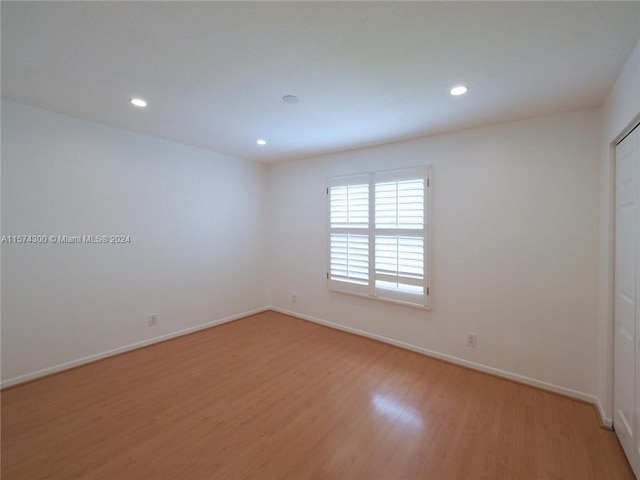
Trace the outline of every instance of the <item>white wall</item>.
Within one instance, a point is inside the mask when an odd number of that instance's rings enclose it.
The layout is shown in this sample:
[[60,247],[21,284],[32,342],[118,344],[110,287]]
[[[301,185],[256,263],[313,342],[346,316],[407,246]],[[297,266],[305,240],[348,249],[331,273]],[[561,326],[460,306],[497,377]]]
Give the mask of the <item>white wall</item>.
[[[269,169],[271,205],[269,224],[271,303],[280,309],[374,335],[506,373],[594,401],[597,390],[598,231],[599,184],[598,136],[600,124],[599,109],[586,109],[328,156],[276,165]],[[416,165],[432,164],[432,311],[427,311],[328,291],[326,287],[326,180],[329,176]],[[478,349],[465,347],[465,332],[478,333]]]
[[640,41],[632,52],[602,107],[602,121],[600,151],[601,162],[600,167],[600,244],[599,257],[600,263],[598,341],[598,395],[601,399],[605,416],[611,419],[613,414],[613,288],[614,216],[615,166],[614,145],[618,139],[640,120]]
[[[268,303],[265,285],[264,250],[267,186],[266,168],[254,163],[200,149],[4,101],[2,105],[2,235],[41,234],[51,235],[120,234],[131,235],[131,245],[2,245],[2,378],[5,384],[37,372],[122,347],[261,308]],[[147,314],[158,314],[158,327],[147,327]]]

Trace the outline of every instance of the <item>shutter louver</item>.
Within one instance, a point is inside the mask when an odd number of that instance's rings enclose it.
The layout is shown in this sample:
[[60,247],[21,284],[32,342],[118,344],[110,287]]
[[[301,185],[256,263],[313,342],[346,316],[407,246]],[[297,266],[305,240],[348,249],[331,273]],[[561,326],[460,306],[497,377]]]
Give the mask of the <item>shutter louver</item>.
[[376,236],[375,257],[375,267],[376,287],[391,289],[397,289],[419,294],[423,293],[424,275],[424,242],[422,237],[404,236],[397,235],[395,236]]
[[375,188],[375,224],[376,228],[389,228],[422,229],[424,225],[424,179],[416,179],[418,180],[399,181],[376,183]]
[[368,235],[356,235],[348,234],[331,234],[331,279],[347,281],[367,285],[369,276],[369,268]]
[[348,185],[332,187],[330,190],[330,201],[331,223],[331,228],[367,228],[369,223],[369,184],[360,184],[358,185]]

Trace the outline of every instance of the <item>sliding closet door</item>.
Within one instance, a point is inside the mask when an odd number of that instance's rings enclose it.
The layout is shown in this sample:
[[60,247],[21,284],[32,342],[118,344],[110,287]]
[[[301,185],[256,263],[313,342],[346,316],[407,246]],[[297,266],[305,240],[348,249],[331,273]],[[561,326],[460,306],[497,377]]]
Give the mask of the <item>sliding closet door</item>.
[[638,295],[640,268],[640,190],[639,186],[640,168],[640,128],[637,128],[616,147],[615,258],[615,288],[614,387],[614,427],[626,454],[637,477],[639,476],[640,461],[637,414],[640,414],[639,394],[640,382],[636,380],[640,374],[640,349],[637,344],[639,329],[637,323],[640,321]]

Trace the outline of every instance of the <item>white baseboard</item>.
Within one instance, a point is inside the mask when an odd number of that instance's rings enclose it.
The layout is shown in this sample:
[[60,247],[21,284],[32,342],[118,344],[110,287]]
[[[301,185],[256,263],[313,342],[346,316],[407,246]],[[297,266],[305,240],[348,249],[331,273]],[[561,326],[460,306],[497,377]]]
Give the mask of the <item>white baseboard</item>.
[[203,324],[138,342],[74,360],[40,370],[1,381],[0,388],[4,388],[33,380],[45,376],[98,360],[163,341],[226,323],[269,310],[269,306],[260,308],[227,317]]
[[271,310],[305,320],[379,341],[445,361],[522,383],[584,401],[593,404],[599,413],[602,424],[608,427],[612,426],[612,420],[605,415],[600,399],[596,396],[515,373],[485,365],[400,341],[386,337],[307,315],[272,306]]
[[603,425],[609,428],[613,427],[613,422],[612,418],[606,416],[603,406],[598,396],[596,399],[595,405],[597,409],[600,416],[600,419]]

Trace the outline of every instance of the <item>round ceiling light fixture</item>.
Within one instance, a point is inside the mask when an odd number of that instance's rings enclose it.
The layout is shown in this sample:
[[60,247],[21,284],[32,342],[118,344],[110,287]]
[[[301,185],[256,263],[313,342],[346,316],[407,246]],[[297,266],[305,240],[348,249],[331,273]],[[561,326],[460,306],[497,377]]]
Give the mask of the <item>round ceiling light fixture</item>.
[[263,146],[267,144],[267,141],[264,139],[258,139],[256,142],[258,145]]
[[144,99],[138,98],[132,98],[130,101],[130,103],[137,107],[138,107],[142,108],[147,107],[147,103]]
[[468,92],[468,87],[464,86],[456,86],[452,88],[451,87],[450,93],[451,95],[456,96],[462,95]]
[[299,100],[297,96],[293,95],[286,95],[282,97],[282,100],[286,103],[293,104],[298,103]]

